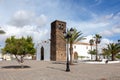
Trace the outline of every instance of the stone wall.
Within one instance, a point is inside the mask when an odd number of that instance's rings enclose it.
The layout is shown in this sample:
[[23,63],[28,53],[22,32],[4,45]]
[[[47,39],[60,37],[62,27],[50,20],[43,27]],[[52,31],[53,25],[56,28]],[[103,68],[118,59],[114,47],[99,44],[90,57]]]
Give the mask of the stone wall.
[[64,38],[63,32],[66,31],[66,22],[55,20],[57,21],[52,22],[51,25],[51,46],[50,53],[51,51],[50,58],[51,60],[56,61],[62,61],[66,60],[66,41],[62,38]]

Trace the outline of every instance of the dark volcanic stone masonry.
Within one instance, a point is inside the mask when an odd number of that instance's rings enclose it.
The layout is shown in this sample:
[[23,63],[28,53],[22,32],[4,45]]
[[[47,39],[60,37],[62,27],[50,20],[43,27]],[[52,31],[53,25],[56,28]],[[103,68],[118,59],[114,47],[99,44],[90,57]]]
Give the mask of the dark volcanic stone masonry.
[[51,47],[50,51],[51,55],[50,53],[50,59],[53,61],[65,61],[66,59],[66,43],[64,39],[61,37],[65,36],[63,34],[64,31],[66,31],[66,22],[55,20],[57,21],[52,22],[51,25]]

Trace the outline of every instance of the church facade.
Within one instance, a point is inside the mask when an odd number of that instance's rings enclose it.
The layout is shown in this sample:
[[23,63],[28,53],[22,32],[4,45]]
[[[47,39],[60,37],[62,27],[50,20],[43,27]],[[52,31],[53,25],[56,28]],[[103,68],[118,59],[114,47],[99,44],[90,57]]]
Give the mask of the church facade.
[[[73,59],[74,60],[76,61],[77,60],[91,60],[91,55],[87,53],[89,52],[88,51],[92,48],[91,47],[89,43],[77,42],[78,43],[74,43],[73,46],[73,57],[72,55]],[[50,49],[50,41],[46,42],[41,44],[37,47],[36,58],[39,62],[41,60],[50,61],[51,59],[50,56],[51,58]],[[66,59],[66,58],[62,60],[51,60],[53,61],[65,61]],[[92,55],[94,61],[95,59],[95,55]],[[92,47],[95,48],[95,46]],[[65,54],[66,56],[66,51]]]
[[[52,22],[51,25],[51,32],[50,36],[51,34],[51,39],[46,41],[41,42],[37,47],[36,58],[38,60],[44,60],[51,61],[49,60],[54,61],[66,61],[66,44],[65,40],[61,38],[61,37],[65,36],[63,34],[64,31],[66,31],[66,22],[55,20],[57,21]],[[91,59],[91,55],[87,53],[89,52],[88,51],[92,48],[91,47],[89,43],[77,42],[78,43],[74,43],[73,46],[73,59],[76,60],[89,60]]]

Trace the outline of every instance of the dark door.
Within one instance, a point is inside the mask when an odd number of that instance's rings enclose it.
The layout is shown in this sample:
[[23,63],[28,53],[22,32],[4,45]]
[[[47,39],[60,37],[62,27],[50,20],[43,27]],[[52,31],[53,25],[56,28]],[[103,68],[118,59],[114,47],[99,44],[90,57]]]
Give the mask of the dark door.
[[74,60],[78,60],[78,53],[76,51],[74,54]]
[[41,50],[41,60],[44,60],[44,47],[42,45]]

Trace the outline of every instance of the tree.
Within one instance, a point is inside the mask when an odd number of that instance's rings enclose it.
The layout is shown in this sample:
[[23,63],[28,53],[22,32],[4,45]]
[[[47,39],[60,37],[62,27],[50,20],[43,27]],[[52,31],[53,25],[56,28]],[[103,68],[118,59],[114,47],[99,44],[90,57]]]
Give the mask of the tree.
[[102,50],[102,54],[105,60],[105,57],[107,57],[107,60],[110,55],[110,51],[108,49],[104,48]]
[[98,44],[100,44],[102,36],[98,35],[100,34],[95,34],[94,38],[95,38],[96,50],[96,61],[98,61]]
[[[91,51],[92,51],[92,47],[94,43],[94,41],[95,40],[91,39],[89,41],[91,47]],[[92,59],[92,53],[91,55],[91,61]]]
[[116,43],[111,43],[107,45],[107,49],[110,53],[112,56],[112,61],[114,61],[116,57],[116,53],[117,55],[120,51],[120,45]]
[[96,55],[96,49],[92,49],[94,50],[90,50],[89,49],[88,54],[95,55]]
[[[73,43],[75,43],[81,40],[86,39],[82,36],[80,35],[84,34],[80,31],[76,31],[78,30],[74,28],[74,30],[70,39],[68,40],[70,45],[70,64],[73,64],[73,58],[72,60],[73,50]],[[69,33],[70,33],[70,31],[66,32]]]
[[117,53],[116,58],[120,59],[120,54],[118,54]]
[[11,36],[11,37],[6,39],[5,43],[6,43],[5,47],[3,49],[4,54],[8,53],[14,55],[19,63],[23,63],[24,61],[24,57],[28,54],[29,54],[33,55],[35,52],[35,50],[33,42],[32,43],[32,38],[28,36],[29,37],[25,38],[23,37],[18,39],[13,36]]

